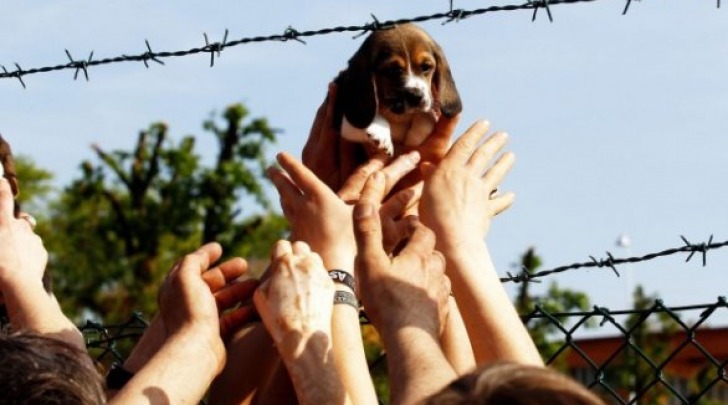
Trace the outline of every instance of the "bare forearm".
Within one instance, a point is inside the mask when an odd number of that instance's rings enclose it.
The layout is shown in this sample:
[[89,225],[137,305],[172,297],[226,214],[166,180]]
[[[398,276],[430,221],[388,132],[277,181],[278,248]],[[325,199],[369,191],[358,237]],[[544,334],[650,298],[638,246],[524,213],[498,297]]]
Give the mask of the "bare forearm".
[[478,364],[498,360],[512,361],[526,364],[543,365],[543,362],[532,340],[503,287],[496,272],[485,242],[477,239],[448,246],[445,242],[442,248],[447,261],[447,270],[452,282],[452,288],[463,318],[472,346]]
[[339,404],[347,404],[351,403],[336,367],[330,342],[324,334],[318,333],[307,337],[303,337],[295,344],[295,348],[279,348],[283,360],[291,378],[300,404],[305,405],[319,405],[324,403]]
[[456,373],[460,375],[470,372],[474,369],[476,364],[470,340],[461,315],[454,297],[450,297],[448,302],[449,308],[447,323],[441,338],[442,349],[446,357]]
[[377,404],[377,398],[369,372],[363,345],[358,311],[352,307],[343,304],[334,306],[332,321],[334,359],[342,381],[351,399],[354,404]]
[[195,335],[171,336],[160,349],[116,395],[109,403],[114,404],[140,403],[159,404],[191,404],[198,403],[205,393],[218,370],[216,360],[210,357],[210,350],[206,350],[204,345],[195,340]]
[[[338,304],[333,307],[332,322],[332,329],[333,351],[336,366],[342,382],[353,404],[377,404],[376,393],[369,372],[363,345],[358,309],[345,304]],[[329,270],[336,269],[350,273],[354,267],[354,259],[356,252],[343,249],[336,251],[322,249],[321,257]],[[337,290],[355,293],[350,288],[341,283],[336,283]]]
[[445,357],[439,344],[434,336],[418,328],[405,326],[386,331],[381,331],[387,351],[387,361],[391,394],[391,403],[400,404],[411,404],[420,403],[456,378],[456,374]]
[[85,352],[86,348],[82,335],[78,329],[63,313],[57,301],[45,291],[40,280],[16,286],[7,286],[4,290],[5,303],[11,323],[16,328],[29,330],[61,339]]

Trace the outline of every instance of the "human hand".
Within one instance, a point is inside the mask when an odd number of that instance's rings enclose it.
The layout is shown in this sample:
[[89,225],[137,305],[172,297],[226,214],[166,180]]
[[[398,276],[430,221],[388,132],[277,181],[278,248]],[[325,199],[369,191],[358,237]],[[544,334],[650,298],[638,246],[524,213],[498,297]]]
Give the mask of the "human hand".
[[376,172],[367,183],[353,214],[358,253],[356,261],[356,272],[361,288],[361,298],[368,315],[373,324],[384,333],[392,332],[408,326],[418,327],[434,337],[439,337],[447,317],[450,282],[444,272],[445,262],[442,255],[434,250],[435,242],[434,234],[414,217],[409,217],[409,239],[401,251],[391,259],[383,247],[381,222],[379,216],[378,196],[384,186],[384,177]]
[[[387,180],[379,199],[383,199],[396,182],[414,169],[419,157],[415,152],[401,156],[385,166],[382,160],[372,160],[358,168],[349,178],[338,195],[332,191],[310,170],[287,153],[280,153],[277,158],[282,170],[278,168],[270,168],[268,173],[279,193],[283,211],[292,226],[291,240],[299,240],[307,242],[313,250],[320,254],[326,266],[331,269],[336,268],[346,271],[353,271],[353,261],[356,251],[351,216],[353,207],[349,204],[357,201],[367,178],[373,171],[380,171]],[[415,188],[410,190],[404,190],[390,197],[382,206],[382,216],[385,222],[389,245],[397,244],[402,235],[404,227],[400,217],[406,208],[415,204],[419,196],[419,189]]]
[[14,214],[14,204],[13,193],[7,179],[0,178],[0,292],[12,286],[18,287],[29,283],[42,285],[42,279],[48,260],[48,254],[40,237],[34,233],[35,220],[28,214],[21,212],[17,219]]
[[326,336],[330,346],[331,320],[335,287],[326,270],[320,257],[304,242],[290,242],[281,240],[277,242],[272,251],[272,262],[269,276],[258,289],[254,295],[255,305],[268,331],[285,359],[293,359],[298,357],[310,338]]
[[478,147],[478,143],[488,131],[490,125],[484,121],[479,121],[469,128],[453,146],[438,165],[424,164],[422,169],[425,182],[420,203],[420,216],[424,224],[431,228],[438,237],[438,248],[442,248],[444,242],[453,247],[467,238],[482,239],[489,229],[491,218],[510,207],[514,199],[514,193],[497,194],[497,188],[514,163],[515,157],[511,152],[504,153],[496,162],[489,167],[490,162],[502,149],[507,141],[507,135],[502,132],[495,133]]
[[[251,280],[236,283],[237,278],[244,274],[247,269],[247,263],[241,258],[232,259],[210,268],[222,255],[222,249],[218,243],[209,243],[187,255],[172,268],[160,289],[159,298],[160,315],[150,328],[152,333],[147,348],[162,344],[166,341],[180,335],[190,337],[199,344],[208,346],[217,363],[219,372],[225,361],[225,351],[222,339],[253,318],[254,312],[249,300],[257,286],[257,281]],[[243,305],[230,311],[229,310],[242,301]],[[154,326],[157,321],[161,326]]]
[[342,138],[339,129],[335,127],[334,118],[334,108],[337,89],[335,83],[329,83],[327,96],[317,111],[309,136],[302,152],[302,163],[314,173],[332,190],[339,190],[347,179],[359,166],[367,161],[367,155],[364,147],[360,144],[347,141]]

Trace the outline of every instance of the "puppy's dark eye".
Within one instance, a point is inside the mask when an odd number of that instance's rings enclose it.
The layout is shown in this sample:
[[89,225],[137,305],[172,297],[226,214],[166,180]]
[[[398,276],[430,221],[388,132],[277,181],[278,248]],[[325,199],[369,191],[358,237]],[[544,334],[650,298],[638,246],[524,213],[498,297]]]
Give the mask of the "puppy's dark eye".
[[424,64],[420,65],[420,68],[423,73],[427,73],[431,71],[433,69],[433,65],[430,63],[422,63]]
[[387,69],[387,73],[391,76],[393,77],[397,77],[401,76],[404,72],[404,69],[400,66],[391,66]]

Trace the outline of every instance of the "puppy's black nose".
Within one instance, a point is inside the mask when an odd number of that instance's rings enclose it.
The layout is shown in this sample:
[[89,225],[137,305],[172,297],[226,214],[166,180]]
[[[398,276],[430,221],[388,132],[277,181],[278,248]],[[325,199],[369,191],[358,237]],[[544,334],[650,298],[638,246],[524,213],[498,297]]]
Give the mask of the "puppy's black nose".
[[423,103],[424,95],[422,91],[418,89],[408,89],[405,93],[405,97],[406,103],[410,106],[419,107]]

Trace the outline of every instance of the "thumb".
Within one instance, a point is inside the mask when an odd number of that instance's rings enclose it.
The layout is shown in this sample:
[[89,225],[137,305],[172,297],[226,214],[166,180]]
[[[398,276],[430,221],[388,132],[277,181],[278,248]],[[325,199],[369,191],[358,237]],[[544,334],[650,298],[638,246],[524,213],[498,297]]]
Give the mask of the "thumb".
[[365,261],[369,259],[376,258],[383,254],[383,239],[380,219],[377,205],[367,200],[362,200],[356,205],[353,211],[354,232],[357,245],[358,256]]

